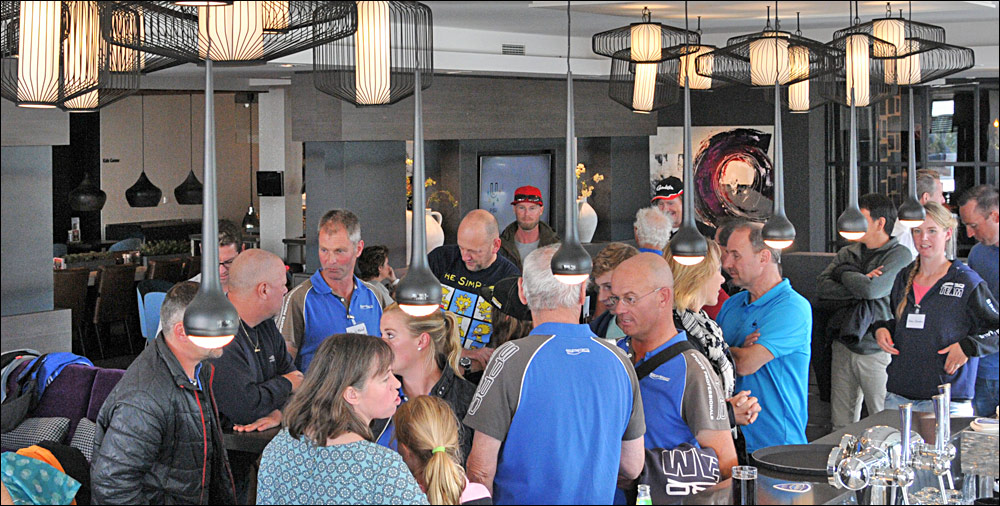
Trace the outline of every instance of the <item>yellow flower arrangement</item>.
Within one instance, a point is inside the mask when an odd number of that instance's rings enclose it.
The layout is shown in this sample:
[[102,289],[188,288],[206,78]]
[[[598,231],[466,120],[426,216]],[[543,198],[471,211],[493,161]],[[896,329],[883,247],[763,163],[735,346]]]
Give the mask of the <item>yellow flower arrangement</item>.
[[587,198],[591,196],[595,187],[594,185],[604,180],[604,176],[598,172],[589,177],[581,177],[586,173],[587,169],[583,163],[578,163],[575,170],[575,175],[577,180],[577,184],[580,197]]
[[[439,203],[437,204],[446,203],[451,204],[452,207],[457,207],[458,203],[452,194],[446,190],[437,190],[429,194],[424,207],[428,207],[432,204]],[[413,194],[412,187],[412,176],[406,176],[407,192],[407,208],[412,210],[412,198]],[[438,183],[431,178],[426,178],[424,185],[425,188],[430,188]]]

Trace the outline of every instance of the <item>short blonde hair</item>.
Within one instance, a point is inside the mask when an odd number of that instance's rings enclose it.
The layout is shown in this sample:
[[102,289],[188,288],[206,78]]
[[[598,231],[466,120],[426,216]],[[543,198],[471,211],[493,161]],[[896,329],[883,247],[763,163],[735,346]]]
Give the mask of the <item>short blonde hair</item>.
[[702,286],[721,269],[721,247],[713,240],[707,240],[707,253],[703,261],[691,266],[681,264],[672,259],[672,252],[668,249],[664,256],[673,272],[675,299],[674,305],[676,309],[696,311],[702,308],[696,306],[702,301],[698,300]]

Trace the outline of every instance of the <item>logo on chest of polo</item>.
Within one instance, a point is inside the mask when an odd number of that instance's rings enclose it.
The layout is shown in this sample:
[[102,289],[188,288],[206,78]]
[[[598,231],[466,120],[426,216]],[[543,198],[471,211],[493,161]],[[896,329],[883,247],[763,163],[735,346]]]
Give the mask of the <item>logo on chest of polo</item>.
[[671,378],[654,373],[651,373],[647,376],[651,379],[665,382],[669,382]]
[[943,284],[939,292],[940,295],[955,297],[960,298],[964,295],[965,283],[958,283],[948,282]]

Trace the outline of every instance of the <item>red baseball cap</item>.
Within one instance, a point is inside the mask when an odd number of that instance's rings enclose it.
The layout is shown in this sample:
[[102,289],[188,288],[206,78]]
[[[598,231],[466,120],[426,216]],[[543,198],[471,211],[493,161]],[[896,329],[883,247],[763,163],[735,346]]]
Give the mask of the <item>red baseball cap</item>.
[[536,187],[532,186],[522,186],[517,189],[514,194],[514,199],[511,205],[516,205],[523,202],[536,204],[540,206],[544,206],[540,190]]

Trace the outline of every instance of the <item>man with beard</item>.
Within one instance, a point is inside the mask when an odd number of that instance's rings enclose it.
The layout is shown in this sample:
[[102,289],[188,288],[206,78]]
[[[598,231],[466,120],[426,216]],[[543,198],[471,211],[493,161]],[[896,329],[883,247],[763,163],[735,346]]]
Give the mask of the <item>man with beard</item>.
[[501,254],[517,267],[520,272],[522,259],[537,248],[560,242],[560,238],[548,224],[541,221],[544,210],[544,203],[539,189],[533,186],[522,186],[515,191],[513,203],[516,221],[507,226],[501,234]]

